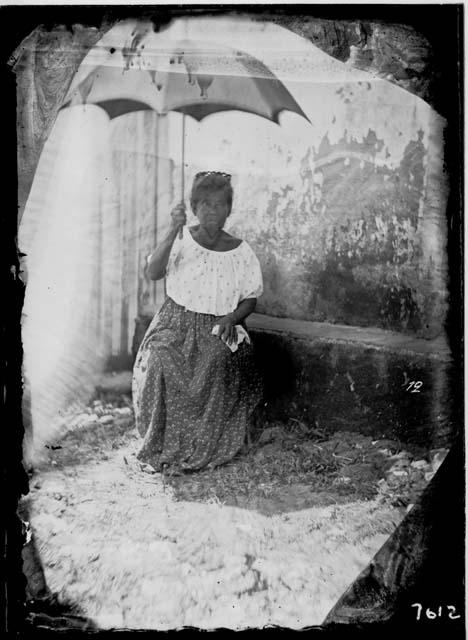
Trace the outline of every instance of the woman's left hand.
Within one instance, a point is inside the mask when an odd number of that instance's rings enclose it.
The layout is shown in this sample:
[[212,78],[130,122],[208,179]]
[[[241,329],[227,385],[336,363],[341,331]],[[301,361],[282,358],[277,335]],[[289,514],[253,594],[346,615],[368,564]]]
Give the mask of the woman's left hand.
[[235,322],[233,318],[228,314],[217,321],[216,324],[219,327],[217,336],[229,344],[231,344],[235,342],[237,338],[237,331],[235,327]]

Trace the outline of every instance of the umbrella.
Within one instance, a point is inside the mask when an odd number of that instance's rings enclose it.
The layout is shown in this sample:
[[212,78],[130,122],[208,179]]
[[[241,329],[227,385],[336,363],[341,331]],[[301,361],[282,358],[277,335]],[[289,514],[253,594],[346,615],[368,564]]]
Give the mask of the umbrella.
[[156,47],[152,45],[146,48],[148,31],[135,29],[131,46],[122,48],[120,52],[114,50],[106,64],[96,66],[68,91],[63,107],[78,104],[95,104],[103,108],[111,118],[142,109],[151,109],[161,114],[176,111],[182,113],[182,160],[181,183],[182,201],[184,196],[185,134],[185,116],[190,116],[199,121],[214,113],[231,110],[248,112],[268,119],[279,124],[279,114],[286,109],[308,119],[286,87],[261,61],[247,53],[226,47],[219,47],[192,40],[181,40]]

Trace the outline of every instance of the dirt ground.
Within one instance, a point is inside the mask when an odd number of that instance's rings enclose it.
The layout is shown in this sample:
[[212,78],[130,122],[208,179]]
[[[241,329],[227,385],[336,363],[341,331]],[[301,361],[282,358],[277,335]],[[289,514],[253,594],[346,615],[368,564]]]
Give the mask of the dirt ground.
[[174,477],[143,471],[135,456],[140,441],[134,428],[130,397],[124,393],[98,396],[88,407],[72,407],[57,442],[50,445],[31,479],[30,493],[24,500],[49,588],[60,601],[73,603],[100,628],[171,629],[189,626],[206,629],[221,627],[236,629],[277,625],[296,629],[320,624],[343,591],[352,583],[400,522],[404,514],[442,460],[444,452],[405,451],[396,441],[377,441],[344,432],[337,437],[313,431],[294,421],[287,425],[268,425],[253,445],[229,465],[210,472]]

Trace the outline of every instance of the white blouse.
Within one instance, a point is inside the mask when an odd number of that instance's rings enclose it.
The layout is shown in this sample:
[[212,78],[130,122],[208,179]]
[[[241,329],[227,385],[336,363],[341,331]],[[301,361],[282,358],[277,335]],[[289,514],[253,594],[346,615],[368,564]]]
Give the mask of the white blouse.
[[184,226],[182,240],[178,235],[172,247],[166,270],[166,292],[176,303],[191,311],[222,316],[234,311],[242,300],[259,297],[263,291],[263,282],[260,264],[251,247],[244,241],[236,248],[223,252],[207,249],[198,244],[192,236],[187,226]]

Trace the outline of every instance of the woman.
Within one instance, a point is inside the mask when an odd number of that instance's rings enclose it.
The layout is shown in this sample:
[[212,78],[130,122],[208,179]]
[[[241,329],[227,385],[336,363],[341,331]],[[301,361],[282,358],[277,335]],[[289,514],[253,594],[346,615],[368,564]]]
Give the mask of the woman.
[[261,381],[255,369],[251,343],[243,325],[246,317],[254,311],[257,297],[261,295],[263,288],[261,269],[257,258],[248,244],[222,230],[231,211],[233,193],[229,174],[212,171],[199,173],[194,179],[190,202],[199,224],[187,228],[184,204],[177,205],[171,213],[171,228],[148,260],[149,275],[154,280],[166,277],[167,299],[149,326],[138,352],[134,368],[133,395],[137,427],[144,440],[138,458],[158,470],[169,468],[175,471],[192,471],[218,466],[231,460],[241,449],[254,412],[261,398]]

